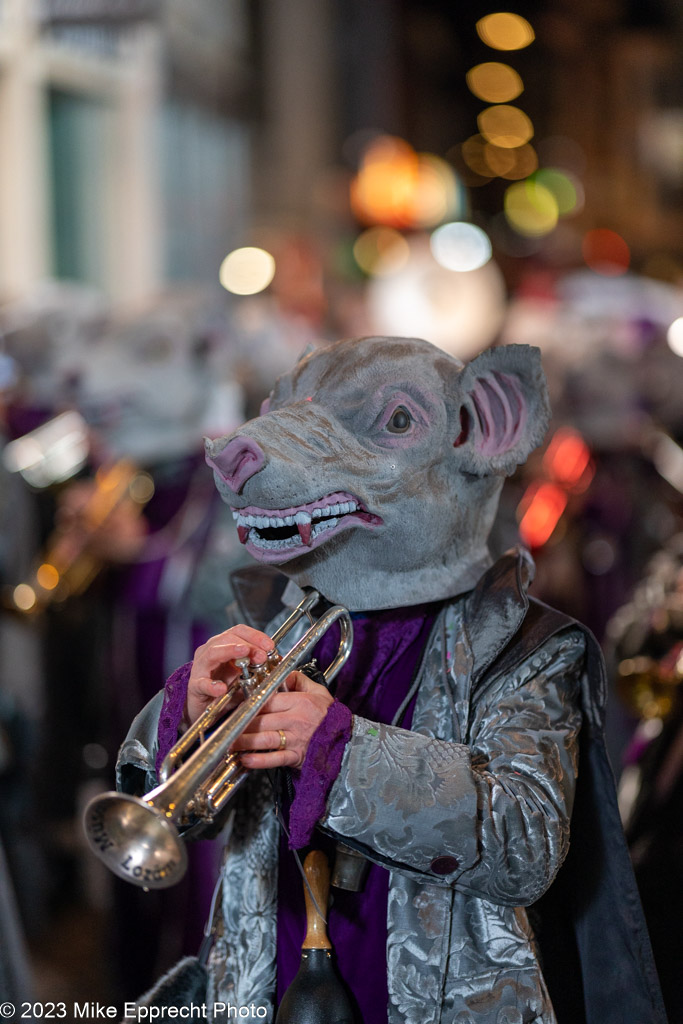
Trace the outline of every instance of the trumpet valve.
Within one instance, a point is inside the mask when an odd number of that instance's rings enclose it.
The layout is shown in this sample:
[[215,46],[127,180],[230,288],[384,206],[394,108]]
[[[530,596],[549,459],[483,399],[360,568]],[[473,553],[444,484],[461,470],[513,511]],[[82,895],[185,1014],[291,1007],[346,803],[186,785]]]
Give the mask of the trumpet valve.
[[259,684],[263,682],[268,674],[269,669],[266,662],[264,664],[253,666],[253,675],[256,683]]
[[241,679],[244,681],[248,681],[251,676],[251,664],[249,658],[242,658],[234,660],[235,667],[239,669],[241,674]]
[[235,667],[240,670],[239,684],[246,699],[249,697],[253,689],[254,683],[251,664],[249,658],[241,658],[234,661]]
[[267,660],[264,664],[254,664],[247,658],[235,659],[234,664],[239,669],[241,674],[239,682],[245,698],[249,698],[255,691],[265,680],[271,668]]

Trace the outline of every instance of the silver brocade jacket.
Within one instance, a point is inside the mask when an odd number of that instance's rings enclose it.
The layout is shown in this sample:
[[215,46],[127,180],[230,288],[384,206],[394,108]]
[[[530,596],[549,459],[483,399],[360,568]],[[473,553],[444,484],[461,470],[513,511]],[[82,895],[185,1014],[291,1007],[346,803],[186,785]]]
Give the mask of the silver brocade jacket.
[[[522,554],[509,554],[494,565],[473,592],[446,603],[435,624],[417,677],[418,693],[411,730],[375,724],[356,716],[339,775],[331,790],[322,826],[347,840],[391,871],[387,915],[388,1021],[392,1024],[553,1024],[556,1020],[539,964],[534,938],[525,909],[548,889],[567,854],[582,718],[579,695],[586,642],[579,628],[568,627],[543,642],[510,671],[496,672],[494,663],[527,614],[530,564]],[[273,813],[271,789],[260,773],[254,773],[236,799],[226,850],[221,921],[209,965],[209,1020],[213,1003],[265,1006],[272,1021],[275,988],[278,824]],[[118,758],[120,774],[145,773],[138,788],[151,789],[160,699],[156,698],[137,718]]]

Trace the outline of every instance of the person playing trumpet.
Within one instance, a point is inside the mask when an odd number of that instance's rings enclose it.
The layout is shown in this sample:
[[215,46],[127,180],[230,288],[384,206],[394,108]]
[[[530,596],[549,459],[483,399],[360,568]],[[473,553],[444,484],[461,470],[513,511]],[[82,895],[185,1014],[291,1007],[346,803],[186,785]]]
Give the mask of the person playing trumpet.
[[[623,1024],[664,1024],[661,1000],[617,813],[601,732],[604,690],[597,644],[580,625],[528,598],[533,569],[529,554],[515,549],[493,563],[487,545],[503,480],[541,442],[548,420],[546,389],[536,349],[514,345],[485,352],[466,366],[417,339],[370,338],[339,342],[305,357],[277,383],[260,416],[226,438],[207,442],[207,457],[221,495],[231,506],[241,542],[259,564],[234,581],[240,611],[236,623],[204,644],[135,722],[119,759],[120,786],[128,792],[145,792],[157,784],[159,767],[178,736],[238,678],[240,662],[262,663],[272,648],[270,635],[309,587],[352,612],[354,648],[330,691],[303,671],[294,671],[233,744],[248,777],[233,801],[215,943],[210,955],[207,1003],[265,1006],[271,1018],[296,969],[304,924],[298,871],[292,851],[312,845],[361,857],[370,865],[361,892],[336,891],[328,922],[340,970],[365,1024],[523,1024]],[[337,642],[331,628],[315,652],[323,666]],[[274,769],[288,769],[291,785],[279,782]]]

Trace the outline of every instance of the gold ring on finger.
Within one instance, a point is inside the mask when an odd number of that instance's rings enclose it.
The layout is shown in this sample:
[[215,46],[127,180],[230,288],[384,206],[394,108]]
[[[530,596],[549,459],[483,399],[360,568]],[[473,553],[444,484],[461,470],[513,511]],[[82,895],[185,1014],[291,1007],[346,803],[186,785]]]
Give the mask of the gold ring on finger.
[[279,748],[281,750],[285,750],[287,743],[286,735],[284,731],[280,729],[278,731],[280,739],[280,743]]

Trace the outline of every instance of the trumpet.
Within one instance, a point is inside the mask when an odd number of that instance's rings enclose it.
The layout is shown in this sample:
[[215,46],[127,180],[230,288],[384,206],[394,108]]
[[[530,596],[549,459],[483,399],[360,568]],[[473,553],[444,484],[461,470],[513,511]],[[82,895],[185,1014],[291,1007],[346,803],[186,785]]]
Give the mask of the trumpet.
[[139,515],[154,493],[154,484],[151,476],[126,459],[120,459],[111,465],[100,467],[94,477],[92,493],[81,513],[84,521],[84,536],[76,539],[58,527],[54,530],[42,555],[28,579],[15,586],[4,586],[0,592],[0,607],[23,616],[35,616],[51,605],[63,603],[67,598],[77,596],[85,592],[101,570],[102,562],[90,546],[97,535],[106,531],[113,515],[123,504],[127,504],[132,515]]
[[[314,648],[333,624],[339,620],[341,632],[339,645],[333,661],[323,673],[326,685],[331,683],[348,658],[353,640],[351,615],[343,606],[332,606],[314,622],[311,611],[321,598],[317,591],[309,589],[300,603],[273,636],[273,647],[264,666],[251,665],[248,658],[234,661],[241,674],[224,695],[213,703],[181,737],[163,761],[159,772],[160,784],[142,797],[113,792],[103,793],[89,802],[84,813],[85,834],[91,849],[116,875],[146,890],[171,887],[183,877],[187,866],[187,855],[179,830],[212,823],[250,774],[231,748],[237,739],[295,668],[309,659]],[[277,646],[305,615],[311,624],[305,633],[283,657]],[[244,698],[230,714],[225,715],[240,689]],[[222,716],[224,721],[213,727]]]

